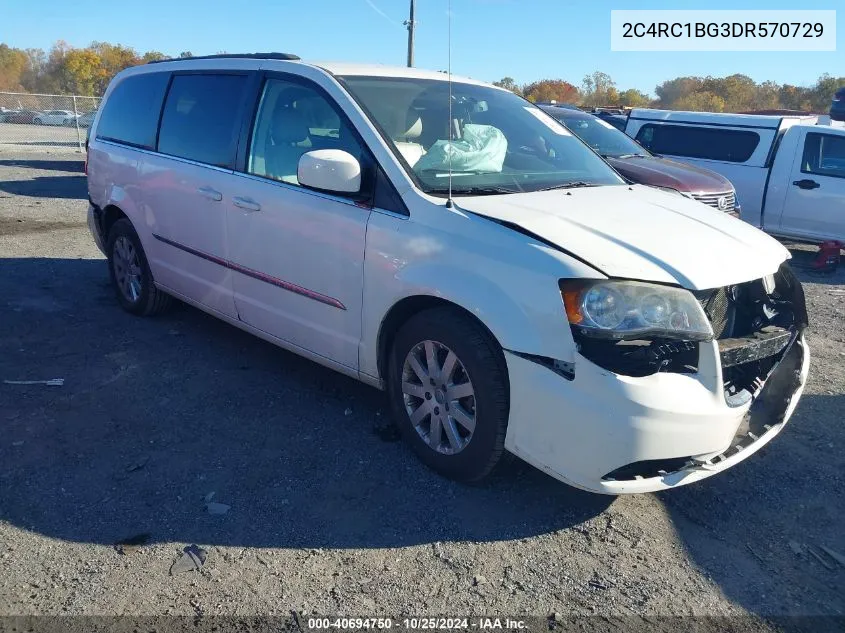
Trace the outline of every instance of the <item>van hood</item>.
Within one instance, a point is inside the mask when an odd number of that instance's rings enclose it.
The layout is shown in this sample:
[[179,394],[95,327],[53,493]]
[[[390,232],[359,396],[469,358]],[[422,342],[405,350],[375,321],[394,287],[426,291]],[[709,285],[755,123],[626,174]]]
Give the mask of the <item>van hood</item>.
[[620,185],[489,196],[460,197],[455,202],[460,209],[520,227],[588,263],[607,276],[675,284],[694,290],[710,289],[761,278],[777,271],[780,264],[791,256],[779,242],[743,221],[703,204],[676,194],[640,185]]

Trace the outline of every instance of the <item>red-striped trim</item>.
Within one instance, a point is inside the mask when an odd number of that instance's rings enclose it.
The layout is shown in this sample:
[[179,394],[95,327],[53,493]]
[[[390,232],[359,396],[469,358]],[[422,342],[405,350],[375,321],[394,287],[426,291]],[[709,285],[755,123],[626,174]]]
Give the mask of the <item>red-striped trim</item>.
[[192,248],[182,244],[173,241],[153,233],[154,238],[164,243],[199,257],[206,260],[228,268],[229,264],[226,260]]
[[280,288],[337,308],[346,311],[346,305],[334,298],[266,274],[238,264],[192,248],[153,233],[154,238],[173,247],[229,269]]

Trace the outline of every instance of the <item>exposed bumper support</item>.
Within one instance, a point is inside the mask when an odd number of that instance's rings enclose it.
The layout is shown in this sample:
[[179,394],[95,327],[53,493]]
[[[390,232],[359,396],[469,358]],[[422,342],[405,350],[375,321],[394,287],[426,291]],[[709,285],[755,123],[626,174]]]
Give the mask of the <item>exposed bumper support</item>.
[[718,341],[721,363],[723,368],[731,367],[745,363],[772,357],[783,351],[794,337],[794,333],[786,329],[777,327],[768,327],[748,337],[723,339]]

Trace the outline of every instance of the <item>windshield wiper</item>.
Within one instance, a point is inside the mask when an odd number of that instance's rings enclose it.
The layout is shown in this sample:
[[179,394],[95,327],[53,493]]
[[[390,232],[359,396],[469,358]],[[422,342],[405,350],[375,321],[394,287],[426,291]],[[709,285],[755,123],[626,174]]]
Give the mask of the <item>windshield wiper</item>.
[[621,159],[634,158],[643,158],[648,157],[648,155],[643,153],[630,153],[628,154],[624,154],[616,156],[614,157],[617,158]]
[[[503,187],[491,186],[478,186],[472,187],[453,188],[451,191],[452,195],[484,195],[511,194],[518,193],[520,191]],[[428,189],[427,192],[433,194],[449,194],[449,188],[437,188],[433,189]]]
[[577,188],[586,187],[592,187],[601,186],[600,184],[583,181],[576,181],[558,185],[557,185],[539,189],[536,191],[547,191],[561,189]]

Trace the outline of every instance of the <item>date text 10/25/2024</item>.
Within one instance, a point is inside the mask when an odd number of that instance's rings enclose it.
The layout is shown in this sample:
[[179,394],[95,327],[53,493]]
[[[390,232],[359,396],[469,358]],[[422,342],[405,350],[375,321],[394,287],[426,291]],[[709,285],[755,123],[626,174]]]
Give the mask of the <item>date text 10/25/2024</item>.
[[435,631],[446,630],[523,630],[528,628],[524,620],[512,618],[484,617],[456,617],[452,618],[434,617],[402,618],[398,619],[386,618],[335,618],[317,617],[307,619],[307,629],[312,630],[404,630],[431,630]]

